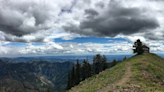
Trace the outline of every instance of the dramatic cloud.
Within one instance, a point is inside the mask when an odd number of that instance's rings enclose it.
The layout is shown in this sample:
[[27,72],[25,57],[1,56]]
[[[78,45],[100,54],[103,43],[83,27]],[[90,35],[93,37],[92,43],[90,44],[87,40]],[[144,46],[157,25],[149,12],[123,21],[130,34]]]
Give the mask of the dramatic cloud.
[[[163,27],[161,20],[163,20],[161,16],[163,12],[160,8],[163,2],[158,1],[156,2],[150,1],[144,0],[146,1],[136,1],[136,4],[130,0],[107,0],[102,2],[101,0],[83,0],[79,1],[75,0],[68,0],[67,2],[50,0],[49,2],[38,0],[32,1],[34,0],[21,0],[18,2],[11,0],[6,1],[0,0],[0,31],[1,31],[8,35],[14,36],[21,37],[25,35],[34,34],[38,32],[42,32],[46,30],[48,31],[52,28],[56,28],[60,31],[62,27],[66,32],[76,33],[82,35],[90,36],[107,37],[113,37],[121,34],[125,35],[129,35],[141,32],[145,32],[148,34],[152,33],[150,31],[162,26]],[[10,40],[6,38],[8,42],[9,40],[14,42],[16,41],[21,42],[20,40]],[[159,7],[155,7],[154,4],[159,4]],[[147,39],[156,39],[151,37],[147,37]],[[150,6],[144,6],[147,2]],[[44,41],[41,37],[40,40]],[[23,43],[27,41],[22,41]]]
[[63,28],[67,31],[78,33],[84,35],[86,35],[91,36],[89,35],[98,36],[108,36],[113,37],[119,34],[126,34],[124,35],[134,34],[134,33],[147,31],[150,29],[154,29],[158,27],[159,27],[158,21],[157,20],[154,16],[150,16],[148,15],[150,11],[145,8],[146,9],[142,8],[144,9],[137,7],[128,7],[122,6],[120,2],[115,1],[111,1],[108,6],[105,7],[107,8],[98,9],[100,10],[90,9],[85,9],[85,14],[86,16],[87,17],[82,20],[81,21],[79,25],[78,25],[71,23],[68,24],[63,26]]
[[[142,42],[150,47],[152,52],[164,52],[163,46],[164,42],[164,11],[163,7],[164,5],[164,1],[158,0],[135,0],[135,2],[132,0],[76,0],[65,0],[67,1],[59,0],[21,0],[17,1],[13,0],[0,0],[0,55],[12,55],[55,55],[84,54],[89,54],[102,53],[109,54],[114,52],[119,53],[126,53],[124,52],[132,53],[131,47],[134,41],[140,38]],[[62,40],[71,40],[77,37],[94,37],[119,38],[123,38],[131,42],[130,43],[124,42],[102,43],[98,44],[93,42],[89,43],[66,43]],[[15,46],[9,45],[14,43],[23,44],[27,45],[20,47],[16,45]],[[56,38],[61,38],[62,43],[56,43]],[[36,46],[32,44],[42,44]]]
[[44,39],[45,37],[41,35],[33,36],[26,36],[28,35],[21,37],[20,37],[8,35],[4,34],[6,35],[4,35],[5,41],[14,42],[20,42],[24,43],[35,42],[37,43],[44,42]]
[[0,30],[8,34],[11,34],[17,36],[22,36],[27,34],[34,33],[38,31],[40,31],[48,29],[50,26],[46,24],[49,22],[50,22],[51,16],[49,11],[50,11],[48,6],[44,4],[40,4],[36,2],[29,2],[22,0],[16,2],[12,0],[4,1],[5,0],[0,0]]

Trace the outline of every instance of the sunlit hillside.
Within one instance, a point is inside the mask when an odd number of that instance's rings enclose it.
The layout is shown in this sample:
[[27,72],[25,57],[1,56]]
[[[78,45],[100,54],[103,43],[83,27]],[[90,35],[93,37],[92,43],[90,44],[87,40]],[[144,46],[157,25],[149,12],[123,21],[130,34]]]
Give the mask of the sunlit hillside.
[[111,68],[101,72],[100,73],[89,78],[84,81],[83,81],[78,85],[72,88],[67,92],[111,92],[124,91],[122,92],[130,91],[134,91],[141,92],[139,91],[146,92],[162,92],[164,89],[164,59],[156,55],[157,54],[147,53],[149,54],[137,55],[132,57],[122,62]]

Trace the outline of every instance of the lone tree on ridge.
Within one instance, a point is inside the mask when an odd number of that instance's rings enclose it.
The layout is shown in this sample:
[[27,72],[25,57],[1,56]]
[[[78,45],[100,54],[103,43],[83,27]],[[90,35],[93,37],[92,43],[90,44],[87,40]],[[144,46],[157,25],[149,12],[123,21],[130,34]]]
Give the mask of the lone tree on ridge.
[[139,38],[135,43],[134,41],[133,49],[133,53],[137,53],[137,55],[143,54],[144,51],[142,47],[142,43]]

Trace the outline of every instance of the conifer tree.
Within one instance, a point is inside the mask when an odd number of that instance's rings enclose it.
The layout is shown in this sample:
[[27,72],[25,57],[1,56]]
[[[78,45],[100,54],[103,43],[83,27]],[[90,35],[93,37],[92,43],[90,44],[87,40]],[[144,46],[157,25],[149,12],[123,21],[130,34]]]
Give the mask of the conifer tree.
[[105,55],[103,55],[102,60],[102,69],[104,70],[108,68],[108,66],[107,59]]
[[126,60],[126,56],[125,56],[123,60]]
[[95,72],[95,74],[98,74],[102,69],[102,58],[100,54],[97,54],[94,58],[94,63],[93,61]]
[[71,73],[71,87],[72,87],[76,84],[76,80],[75,77],[76,79],[75,72],[74,65],[73,65]]
[[92,72],[93,70],[93,75],[96,74],[96,63],[95,65],[96,61],[96,56],[94,56],[93,59],[93,68]]
[[82,71],[82,80],[86,80],[84,79],[91,77],[91,66],[88,62],[84,60],[83,62]]
[[82,69],[82,80],[85,80],[87,77],[87,69],[88,71],[87,67],[87,63],[84,59]]
[[88,72],[87,70],[88,76],[89,77],[91,77],[91,71],[92,73],[91,65],[88,63],[87,67],[88,65]]
[[80,74],[80,67],[79,60],[77,58],[76,70],[76,85],[80,83],[80,77],[81,79]]
[[142,47],[142,43],[139,38],[135,43],[134,41],[133,49],[133,53],[137,53],[137,55],[143,54],[144,51]]
[[111,67],[115,66],[117,63],[118,62],[114,59],[111,64]]
[[71,87],[71,77],[70,73],[68,73],[68,77],[67,82],[66,90],[69,90]]

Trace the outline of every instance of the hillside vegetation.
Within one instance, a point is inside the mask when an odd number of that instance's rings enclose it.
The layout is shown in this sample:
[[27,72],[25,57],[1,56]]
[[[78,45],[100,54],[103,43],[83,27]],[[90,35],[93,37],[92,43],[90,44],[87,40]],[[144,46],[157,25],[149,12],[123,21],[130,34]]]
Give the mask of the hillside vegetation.
[[67,82],[68,71],[70,70],[73,64],[74,63],[68,62],[62,62],[64,63],[55,62],[39,61],[28,63],[19,63],[5,62],[0,60],[0,92],[45,92],[48,86],[52,92],[58,92],[62,90],[65,90]]
[[132,56],[132,57],[125,60],[113,67],[109,69],[107,69],[103,71],[98,74],[84,80],[85,81],[80,82],[80,84],[67,91],[70,92],[119,92],[117,91],[124,92],[134,91],[141,92],[163,92],[164,90],[164,59],[156,55],[157,54],[147,53],[149,54],[138,55]]

